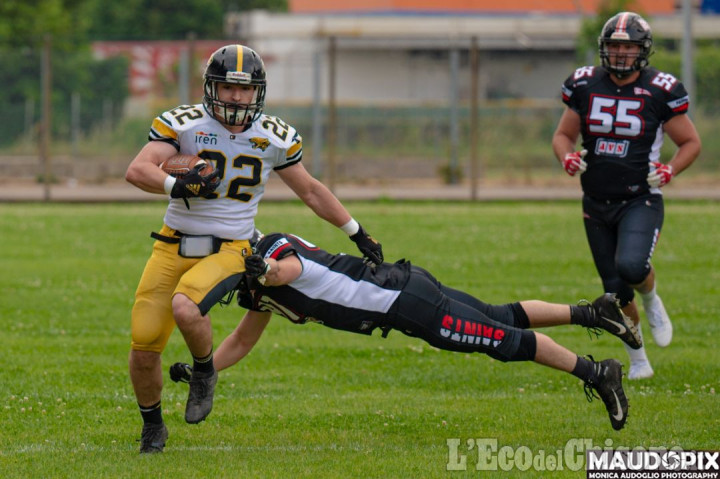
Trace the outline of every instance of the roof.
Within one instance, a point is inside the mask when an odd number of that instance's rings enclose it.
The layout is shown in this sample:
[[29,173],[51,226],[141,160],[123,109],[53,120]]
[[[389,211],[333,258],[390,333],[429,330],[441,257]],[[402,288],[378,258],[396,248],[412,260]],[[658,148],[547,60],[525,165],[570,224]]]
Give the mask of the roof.
[[[293,13],[363,13],[367,14],[390,13],[399,14],[410,13],[447,14],[470,13],[486,14],[491,13],[507,14],[512,13],[525,14],[533,12],[560,14],[589,14],[597,12],[601,0],[504,0],[500,2],[496,0],[342,0],[289,0],[289,11]],[[651,15],[664,14],[671,14],[675,12],[676,0],[635,0],[633,8],[640,12]]]

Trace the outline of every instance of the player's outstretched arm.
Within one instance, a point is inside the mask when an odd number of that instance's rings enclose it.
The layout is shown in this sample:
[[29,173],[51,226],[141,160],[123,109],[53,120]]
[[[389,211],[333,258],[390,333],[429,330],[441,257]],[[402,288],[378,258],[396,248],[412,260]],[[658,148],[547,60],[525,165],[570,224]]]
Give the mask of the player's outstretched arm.
[[229,367],[237,363],[249,353],[260,338],[271,318],[272,313],[266,312],[248,311],[234,331],[226,338],[222,342],[215,353],[213,359],[216,370],[221,370]]
[[272,258],[263,259],[259,254],[253,254],[245,259],[246,274],[251,277],[257,279],[262,284],[266,286],[279,286],[291,283],[302,274],[302,265],[297,257],[293,254],[279,260],[279,261]]
[[351,216],[343,205],[325,185],[310,175],[301,163],[297,163],[291,166],[278,171],[279,176],[295,193],[299,198],[321,218],[341,229],[355,242],[364,257],[377,264],[383,263],[382,245],[366,232]]
[[289,167],[277,171],[278,175],[293,191],[297,196],[321,218],[329,222],[335,226],[340,227],[350,221],[351,216],[345,208],[330,190],[322,183],[310,175],[301,163],[297,163]]

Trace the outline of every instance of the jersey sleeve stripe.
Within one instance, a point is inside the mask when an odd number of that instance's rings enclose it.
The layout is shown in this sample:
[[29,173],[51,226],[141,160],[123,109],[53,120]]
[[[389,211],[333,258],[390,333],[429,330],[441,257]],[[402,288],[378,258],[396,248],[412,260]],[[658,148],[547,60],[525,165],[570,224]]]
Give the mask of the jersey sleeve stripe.
[[160,120],[166,124],[170,127],[172,127],[172,122],[163,116],[164,114],[156,118]]
[[302,156],[302,150],[299,150],[296,154],[290,157],[287,157],[286,160],[289,163],[294,163],[301,160]]
[[277,260],[277,259],[282,257],[281,253],[288,248],[290,248],[293,246],[289,243],[286,243],[271,253],[269,257]]
[[296,156],[299,150],[301,154],[302,146],[302,142],[300,142],[293,144],[287,151],[286,158],[291,159],[295,156]]
[[157,136],[156,140],[157,139],[166,138],[176,140],[178,136],[176,131],[174,130],[159,118],[154,118],[151,128],[151,135],[153,134]]
[[289,162],[279,166],[273,168],[274,171],[276,171],[284,169],[293,165],[299,162],[300,162],[301,158],[299,158],[295,161]]
[[689,102],[689,98],[686,94],[684,97],[671,101],[666,104],[670,107],[673,112],[678,113],[685,112],[688,110]]
[[572,97],[573,91],[569,88],[564,85],[562,85],[562,98],[563,102],[567,103],[570,99]]

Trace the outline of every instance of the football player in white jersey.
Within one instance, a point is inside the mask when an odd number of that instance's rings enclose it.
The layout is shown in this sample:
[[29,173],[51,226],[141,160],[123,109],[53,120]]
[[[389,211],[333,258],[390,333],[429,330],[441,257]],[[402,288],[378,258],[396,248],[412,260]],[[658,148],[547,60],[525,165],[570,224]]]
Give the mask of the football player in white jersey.
[[[132,313],[131,332],[132,340],[129,361],[130,376],[143,420],[140,453],[162,452],[168,435],[161,413],[162,372],[160,356],[175,325],[179,328],[194,359],[193,373],[185,415],[187,423],[202,422],[211,411],[217,375],[212,362],[213,342],[209,309],[236,286],[244,269],[244,257],[252,253],[249,242],[254,230],[254,218],[268,178],[272,169],[320,217],[343,230],[367,259],[377,264],[383,261],[382,247],[352,217],[330,190],[307,172],[302,164],[302,138],[295,129],[278,118],[264,114],[266,75],[262,59],[255,51],[243,45],[227,45],[214,52],[208,61],[204,75],[203,104],[179,106],[160,115],[153,121],[148,142],[129,165],[125,179],[144,191],[170,195],[162,229],[152,235],[156,240],[137,289]],[[161,169],[160,164],[178,153],[194,155],[214,164],[216,171],[211,177],[203,177],[195,170],[181,178],[172,177]]]

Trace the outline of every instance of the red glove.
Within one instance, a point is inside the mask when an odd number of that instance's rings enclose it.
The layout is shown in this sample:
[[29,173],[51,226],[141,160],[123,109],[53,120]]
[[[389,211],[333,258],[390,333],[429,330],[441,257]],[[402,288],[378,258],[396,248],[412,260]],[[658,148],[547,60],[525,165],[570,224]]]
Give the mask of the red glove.
[[562,161],[563,167],[567,173],[571,176],[573,176],[579,171],[581,174],[586,171],[587,167],[587,163],[582,159],[587,155],[587,150],[583,149],[582,151],[570,153],[566,154],[564,159]]
[[647,179],[648,185],[654,188],[662,187],[669,183],[674,176],[674,172],[672,166],[656,162],[650,162],[651,166],[655,168],[648,173]]

